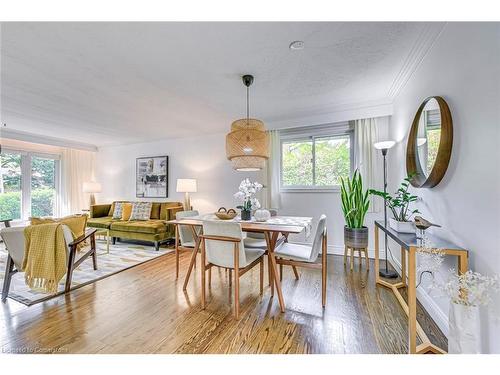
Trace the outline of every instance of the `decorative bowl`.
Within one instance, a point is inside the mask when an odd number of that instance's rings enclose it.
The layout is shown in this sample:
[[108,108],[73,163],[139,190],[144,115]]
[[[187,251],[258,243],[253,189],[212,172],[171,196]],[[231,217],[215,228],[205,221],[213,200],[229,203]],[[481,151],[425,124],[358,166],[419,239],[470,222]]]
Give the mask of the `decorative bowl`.
[[254,214],[256,221],[260,222],[264,222],[270,219],[271,217],[271,212],[265,209],[257,209]]
[[222,220],[230,220],[237,216],[237,212],[233,209],[226,210],[226,208],[225,207],[221,207],[217,212],[215,212],[216,217]]

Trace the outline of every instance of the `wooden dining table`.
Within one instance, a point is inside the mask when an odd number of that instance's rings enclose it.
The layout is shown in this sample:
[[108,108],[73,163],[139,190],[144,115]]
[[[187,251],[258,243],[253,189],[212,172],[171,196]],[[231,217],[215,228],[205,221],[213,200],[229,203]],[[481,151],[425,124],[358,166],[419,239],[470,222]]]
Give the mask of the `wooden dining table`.
[[[271,221],[265,222],[246,221],[236,220],[241,226],[243,232],[263,233],[266,239],[268,260],[269,276],[269,281],[271,292],[271,297],[274,296],[274,287],[275,285],[278,296],[281,312],[285,312],[285,305],[274,252],[280,235],[283,235],[287,239],[290,234],[298,234],[305,230],[312,220],[310,217],[298,217],[274,216]],[[193,235],[195,246],[193,250],[189,267],[184,281],[183,290],[186,290],[193,268],[196,262],[197,253],[200,249],[200,245],[201,241],[200,236],[204,218],[198,217],[191,217],[177,220],[170,220],[165,223],[176,226],[175,250],[176,254],[176,274],[178,274],[179,264],[179,234],[178,225],[184,225],[189,226]],[[205,267],[200,267],[201,277],[201,307],[205,308],[206,295],[205,294]],[[303,224],[293,224],[294,221],[300,221],[302,220]],[[286,224],[279,223],[280,221],[291,222]],[[206,250],[201,246],[201,253]],[[205,259],[204,253],[201,259]]]

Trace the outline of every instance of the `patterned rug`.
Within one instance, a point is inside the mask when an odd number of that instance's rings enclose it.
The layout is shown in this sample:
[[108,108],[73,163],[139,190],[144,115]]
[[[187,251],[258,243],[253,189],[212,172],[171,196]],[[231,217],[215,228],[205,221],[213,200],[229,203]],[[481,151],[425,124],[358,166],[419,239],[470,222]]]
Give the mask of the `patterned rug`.
[[[106,255],[106,242],[103,240],[96,240],[97,252],[98,271],[93,269],[91,258],[86,259],[78,268],[73,271],[71,290],[73,290],[92,283],[112,275],[174,251],[173,249],[168,249],[161,247],[159,251],[156,251],[153,246],[138,244],[121,242],[114,245],[110,244],[110,252]],[[28,306],[45,301],[64,294],[65,276],[61,281],[59,285],[58,292],[54,294],[47,294],[30,290],[26,285],[24,279],[24,273],[18,272],[12,278],[9,294],[9,298],[15,300]],[[0,291],[3,284],[7,258],[7,254],[3,242],[0,245]]]

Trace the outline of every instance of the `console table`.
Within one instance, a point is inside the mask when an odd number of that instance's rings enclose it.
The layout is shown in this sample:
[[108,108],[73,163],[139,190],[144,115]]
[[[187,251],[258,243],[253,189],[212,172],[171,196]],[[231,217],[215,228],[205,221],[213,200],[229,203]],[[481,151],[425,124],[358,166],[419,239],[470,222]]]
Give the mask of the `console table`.
[[[444,350],[431,343],[431,342],[417,321],[416,312],[416,254],[417,250],[420,246],[420,240],[413,234],[399,233],[388,227],[385,227],[383,221],[375,221],[374,231],[375,237],[375,283],[391,289],[408,317],[409,349],[409,354],[432,353],[445,353]],[[381,279],[379,275],[379,230],[385,233],[401,247],[401,282],[392,283]],[[432,247],[440,250],[446,255],[456,256],[458,260],[457,269],[460,274],[467,272],[468,268],[468,251],[438,237],[427,235]],[[407,287],[407,294],[408,304],[404,299],[398,289]],[[417,334],[422,343],[417,346]],[[406,262],[408,254],[408,265]]]

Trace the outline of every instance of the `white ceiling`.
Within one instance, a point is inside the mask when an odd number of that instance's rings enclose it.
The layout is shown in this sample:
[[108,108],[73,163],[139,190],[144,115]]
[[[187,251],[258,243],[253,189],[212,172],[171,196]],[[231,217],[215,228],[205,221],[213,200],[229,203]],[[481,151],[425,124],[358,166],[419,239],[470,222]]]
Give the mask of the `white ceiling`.
[[[245,117],[245,91],[240,78],[241,74],[250,73],[256,77],[251,90],[251,116],[261,119],[269,125],[300,119],[306,123],[308,117],[345,105],[352,106],[390,100],[394,84],[428,25],[424,23],[275,23],[3,23],[1,33],[1,116],[8,129],[87,143],[99,146],[205,134],[226,131],[234,119]],[[305,50],[293,51],[287,47],[293,40],[305,40]]]

